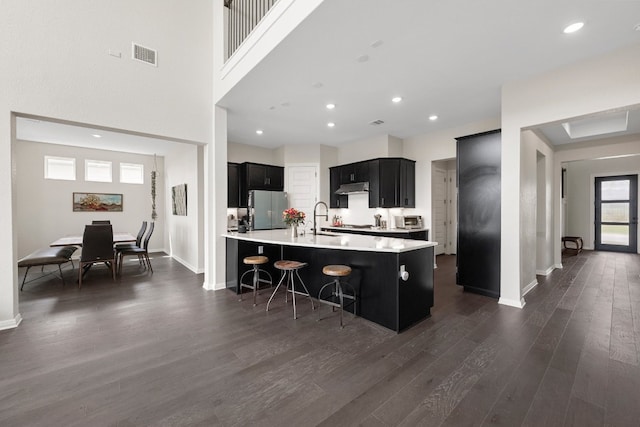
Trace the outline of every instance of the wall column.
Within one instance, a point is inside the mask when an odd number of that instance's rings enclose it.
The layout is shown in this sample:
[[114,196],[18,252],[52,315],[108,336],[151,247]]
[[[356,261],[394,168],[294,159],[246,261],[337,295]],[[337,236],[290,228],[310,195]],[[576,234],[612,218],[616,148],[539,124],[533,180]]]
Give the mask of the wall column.
[[205,276],[203,286],[206,290],[225,289],[225,240],[221,235],[227,232],[227,219],[226,215],[227,203],[227,115],[226,109],[215,106],[213,121],[213,141],[204,148],[205,179],[205,224],[204,228],[205,236]]
[[5,113],[0,120],[0,233],[3,237],[3,241],[0,247],[0,330],[14,328],[18,326],[21,321],[18,303],[18,280],[17,257],[17,232],[13,222],[16,207],[14,189],[14,176],[13,141],[15,141],[15,117],[5,108]]

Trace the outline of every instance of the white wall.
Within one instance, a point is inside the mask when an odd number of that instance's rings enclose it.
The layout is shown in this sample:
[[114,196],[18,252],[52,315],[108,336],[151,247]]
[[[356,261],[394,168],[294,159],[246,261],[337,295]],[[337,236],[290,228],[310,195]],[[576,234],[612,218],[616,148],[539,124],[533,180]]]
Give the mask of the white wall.
[[[115,232],[128,232],[136,236],[142,221],[151,221],[150,173],[153,169],[153,156],[148,156],[33,142],[20,141],[15,144],[16,162],[17,215],[16,219],[18,256],[22,257],[40,248],[47,247],[53,240],[70,235],[82,235],[85,224],[90,224],[92,220],[101,219],[110,220]],[[102,213],[98,212],[73,212],[72,207],[72,192],[123,193],[123,211]],[[54,180],[44,179],[44,155],[76,158],[76,181]],[[84,181],[84,165],[85,159],[111,161],[112,166],[113,183]],[[149,246],[150,251],[164,251],[164,218],[162,214],[165,204],[164,191],[158,191],[156,199],[157,211],[161,214],[156,221],[156,227]],[[144,184],[123,184],[119,182],[119,162],[144,164]],[[157,162],[160,175],[156,188],[163,189],[162,173],[163,158],[159,157]]]
[[[595,237],[594,226],[594,176],[605,176],[631,174],[640,174],[640,155],[627,157],[595,160],[572,161],[567,164],[567,185],[566,189],[567,227],[566,235],[579,236],[583,237],[585,249],[593,249]],[[639,143],[639,153],[640,151],[640,140]]]
[[[538,125],[640,104],[640,43],[600,57],[587,60],[525,80],[504,84],[502,92],[502,217],[501,272],[501,303],[521,307],[524,303],[521,290],[527,283],[527,278],[521,275],[521,246],[535,240],[536,228],[521,224],[520,211],[526,208],[526,200],[521,199],[522,190],[520,169],[522,144],[521,131]],[[555,243],[554,262],[559,265],[561,261],[560,246],[560,157],[556,156],[554,168],[554,238]]]
[[[212,2],[206,0],[178,1],[137,0],[134,7],[130,1],[88,2],[84,0],[26,0],[22,1],[3,1],[0,17],[0,188],[0,235],[17,237],[16,207],[13,202],[12,181],[16,170],[12,168],[11,149],[15,131],[11,113],[16,112],[182,140],[210,143],[212,139],[213,48],[212,25],[213,17]],[[17,243],[15,239],[0,246],[0,329],[15,326],[20,320],[18,309]],[[129,59],[132,41],[158,50],[158,68]],[[121,59],[107,54],[109,49],[123,53]]]
[[[199,259],[199,253],[204,249],[198,244],[202,242],[197,237],[204,232],[199,227],[199,214],[203,209],[198,198],[199,190],[198,179],[202,172],[198,167],[198,146],[185,144],[179,144],[165,157],[164,180],[167,199],[163,215],[166,219],[167,228],[166,239],[166,248],[170,255],[191,270],[198,273],[204,271],[204,266]],[[172,215],[172,187],[181,184],[187,184],[187,216]]]

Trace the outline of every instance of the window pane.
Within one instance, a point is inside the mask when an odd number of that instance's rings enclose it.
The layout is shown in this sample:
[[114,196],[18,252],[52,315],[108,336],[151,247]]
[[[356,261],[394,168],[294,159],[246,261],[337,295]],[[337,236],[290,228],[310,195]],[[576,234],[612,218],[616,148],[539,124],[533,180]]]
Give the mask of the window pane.
[[609,245],[618,245],[629,246],[629,226],[625,225],[601,225],[601,243]]
[[601,182],[601,200],[629,200],[630,180],[617,180],[615,181],[605,181]]
[[75,162],[75,158],[66,158],[45,156],[45,179],[74,180],[76,179]]
[[629,203],[602,203],[601,222],[612,222],[629,223]]
[[86,167],[85,172],[85,178],[87,181],[112,182],[112,177],[111,162],[107,161],[86,160],[85,163]]
[[144,166],[141,164],[136,164],[120,163],[120,183],[143,184],[144,182]]

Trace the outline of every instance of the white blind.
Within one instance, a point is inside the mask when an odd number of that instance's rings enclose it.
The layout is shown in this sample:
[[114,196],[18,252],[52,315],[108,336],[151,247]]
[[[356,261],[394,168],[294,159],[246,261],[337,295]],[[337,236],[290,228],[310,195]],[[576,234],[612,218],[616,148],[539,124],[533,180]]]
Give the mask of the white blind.
[[44,171],[45,179],[70,180],[76,180],[76,169],[75,158],[65,158],[61,157],[45,156],[44,159]]
[[144,184],[144,167],[142,164],[120,163],[120,183],[140,184]]
[[85,162],[85,180],[87,181],[108,182],[112,182],[112,165],[110,161],[106,161],[90,160],[86,159]]

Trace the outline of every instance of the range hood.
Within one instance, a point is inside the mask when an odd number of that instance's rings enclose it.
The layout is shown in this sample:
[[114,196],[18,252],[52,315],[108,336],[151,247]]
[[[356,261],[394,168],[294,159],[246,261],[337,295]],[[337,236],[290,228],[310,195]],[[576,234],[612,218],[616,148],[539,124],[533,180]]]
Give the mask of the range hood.
[[369,182],[360,182],[356,183],[342,184],[335,192],[335,194],[340,195],[366,193],[369,191]]

